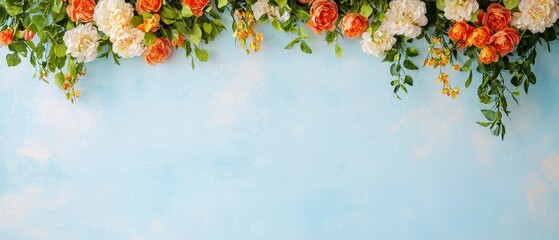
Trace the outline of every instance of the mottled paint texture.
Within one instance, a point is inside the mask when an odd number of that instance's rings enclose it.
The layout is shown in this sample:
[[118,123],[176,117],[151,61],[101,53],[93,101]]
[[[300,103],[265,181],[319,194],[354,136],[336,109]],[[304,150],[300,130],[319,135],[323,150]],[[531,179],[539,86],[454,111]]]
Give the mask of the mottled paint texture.
[[[441,95],[434,70],[415,72],[415,85],[402,101],[396,100],[391,92],[388,64],[360,52],[359,41],[341,41],[346,50],[343,60],[336,59],[332,48],[326,48],[321,40],[310,41],[315,50],[312,55],[282,49],[292,36],[275,32],[265,26],[265,45],[261,52],[247,56],[235,46],[228,34],[224,34],[208,49],[212,56],[209,62],[191,70],[183,52],[175,52],[166,64],[148,67],[141,58],[124,61],[120,67],[100,60],[88,65],[88,74],[78,85],[84,92],[77,105],[70,104],[56,87],[33,80],[30,65],[9,68],[0,63],[0,239],[356,239],[559,239],[559,72],[557,51],[550,53],[541,48],[535,69],[539,82],[527,96],[521,96],[521,105],[510,104],[512,121],[507,121],[507,136],[504,142],[476,124],[482,118],[475,88],[463,90],[457,101]],[[467,75],[452,73],[453,85],[462,85]]]

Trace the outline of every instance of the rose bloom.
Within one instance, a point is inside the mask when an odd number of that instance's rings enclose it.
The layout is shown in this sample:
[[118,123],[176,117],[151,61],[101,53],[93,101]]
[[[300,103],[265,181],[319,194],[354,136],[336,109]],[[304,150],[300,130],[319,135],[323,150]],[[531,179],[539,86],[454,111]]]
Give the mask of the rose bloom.
[[144,49],[144,39],[145,33],[140,30],[129,25],[122,30],[119,34],[112,37],[110,39],[113,44],[112,51],[121,57],[125,58],[129,58],[143,55],[142,54]]
[[479,61],[485,64],[488,64],[496,62],[500,59],[499,58],[494,47],[490,46],[485,46],[481,51],[479,55]]
[[99,44],[100,37],[96,28],[90,22],[85,24],[81,24],[77,26],[73,29],[68,31],[64,33],[63,39],[64,43],[67,48],[66,54],[70,54],[72,57],[76,58],[76,61],[80,63],[93,61],[96,57]]
[[28,29],[27,29],[23,31],[23,38],[26,40],[30,41],[35,37],[35,33]]
[[355,14],[351,12],[344,17],[340,23],[340,27],[344,35],[346,35],[349,39],[353,39],[359,36],[367,29],[368,25],[368,20],[366,17],[362,16],[359,14]]
[[130,23],[134,15],[134,9],[131,4],[127,3],[123,0],[100,0],[95,9],[94,16],[93,16],[95,23],[100,30],[112,38],[117,36],[121,34]]
[[96,4],[94,0],[69,0],[69,5],[68,5],[66,10],[68,15],[73,22],[90,22],[94,19],[93,18],[94,11]]
[[391,49],[396,42],[394,36],[387,34],[385,30],[381,28],[375,31],[372,35],[365,31],[362,35],[363,40],[361,41],[363,53],[364,52],[367,54],[372,55],[378,57],[384,54],[384,52]]
[[203,9],[209,4],[210,0],[183,0],[183,5],[188,6],[189,6],[194,16],[198,16],[196,17],[202,16],[203,12]]
[[521,39],[520,35],[519,34],[516,29],[510,28],[506,28],[502,30],[495,33],[491,38],[491,45],[498,51],[501,56],[504,56],[513,51],[515,46],[519,44]]
[[482,26],[473,30],[471,37],[471,41],[476,47],[481,48],[485,47],[490,41],[492,32],[491,31],[488,27]]
[[474,29],[475,28],[471,26],[465,22],[461,21],[463,22],[458,22],[453,26],[449,29],[448,34],[449,38],[454,41],[467,41],[469,37]]
[[511,11],[501,5],[493,3],[487,8],[487,12],[484,15],[482,21],[483,25],[486,26],[493,31],[497,31],[506,28],[511,20]]
[[307,26],[317,34],[321,34],[324,31],[330,31],[335,29],[335,22],[338,17],[338,7],[334,1],[324,0],[315,0],[312,4],[310,10],[310,18],[308,22],[307,21]]
[[163,62],[167,59],[168,59],[171,54],[171,43],[168,39],[164,38],[158,38],[149,46],[145,48],[144,53],[144,60],[145,60],[147,64],[152,66]]
[[159,12],[160,9],[162,4],[162,0],[137,0],[136,5],[136,11],[141,14],[145,12],[150,12],[154,13],[155,12]]
[[10,45],[13,41],[13,30],[11,29],[7,29],[5,30],[0,32],[0,46],[6,46]]

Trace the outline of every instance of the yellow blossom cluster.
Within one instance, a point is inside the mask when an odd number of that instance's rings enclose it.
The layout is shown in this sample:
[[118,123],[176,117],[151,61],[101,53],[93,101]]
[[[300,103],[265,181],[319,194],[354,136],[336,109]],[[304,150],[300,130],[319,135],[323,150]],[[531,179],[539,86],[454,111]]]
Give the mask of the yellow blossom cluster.
[[263,39],[263,34],[256,32],[255,28],[256,24],[254,16],[250,13],[245,11],[241,11],[237,10],[236,13],[237,18],[236,29],[233,35],[241,44],[241,48],[245,49],[247,54],[251,53],[247,45],[247,40],[252,37],[252,41],[249,45],[249,48],[256,52],[260,50]]

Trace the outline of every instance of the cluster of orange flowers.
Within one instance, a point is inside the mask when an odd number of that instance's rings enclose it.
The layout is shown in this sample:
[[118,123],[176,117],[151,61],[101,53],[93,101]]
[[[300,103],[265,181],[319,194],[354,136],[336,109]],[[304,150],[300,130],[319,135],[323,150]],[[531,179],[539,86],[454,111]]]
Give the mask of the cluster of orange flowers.
[[236,29],[233,35],[240,43],[242,48],[244,49],[248,55],[250,51],[247,47],[247,39],[252,38],[250,45],[250,49],[256,52],[260,50],[263,39],[263,35],[255,30],[256,23],[253,15],[245,11],[241,11],[237,10],[236,13],[237,19]]
[[474,45],[481,50],[478,58],[481,63],[486,64],[497,62],[500,56],[505,56],[513,51],[516,45],[520,43],[521,37],[517,30],[509,26],[512,13],[505,7],[497,3],[493,3],[488,7],[487,12],[480,11],[478,17],[481,21],[475,22],[473,26],[465,22],[458,22],[448,30],[448,35],[450,39],[457,42],[457,47],[461,49]]
[[[443,84],[442,94],[450,96],[454,99],[459,95],[460,89],[456,87],[452,87],[449,82],[447,73],[442,72],[442,68],[448,65],[451,61],[451,50],[442,44],[439,38],[433,36],[433,44],[429,47],[429,51],[427,59],[425,61],[425,65],[430,66],[434,68],[440,67],[440,70],[438,78],[438,82]],[[456,63],[452,68],[457,71],[460,70],[460,66]]]

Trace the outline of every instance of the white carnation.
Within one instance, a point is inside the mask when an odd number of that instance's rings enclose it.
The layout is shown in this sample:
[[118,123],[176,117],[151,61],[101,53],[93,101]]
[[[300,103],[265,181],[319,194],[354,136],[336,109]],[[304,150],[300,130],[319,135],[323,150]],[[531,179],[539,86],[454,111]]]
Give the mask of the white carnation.
[[390,50],[396,42],[396,40],[393,36],[388,34],[384,30],[380,29],[372,33],[372,37],[368,32],[364,32],[362,35],[363,40],[361,42],[362,46],[362,50],[366,53],[377,57],[383,55],[385,51]]
[[287,21],[290,17],[290,16],[289,12],[286,12],[282,15],[280,15],[279,7],[275,6],[270,6],[269,4],[269,0],[259,0],[250,6],[253,12],[254,17],[258,20],[259,19],[264,15],[268,15],[268,17],[272,17],[277,19],[282,22],[283,22]]
[[444,9],[444,14],[447,19],[457,21],[470,21],[472,14],[478,11],[479,7],[477,0],[446,0],[446,5]]
[[144,47],[144,43],[143,42],[145,33],[142,31],[129,25],[122,30],[118,35],[111,37],[111,42],[113,42],[113,52],[124,58],[129,58],[138,56],[142,55]]
[[111,37],[119,34],[122,30],[128,26],[130,22],[134,15],[134,9],[131,4],[127,3],[123,0],[102,0],[97,3],[95,8],[93,18],[96,24],[102,32]]
[[521,0],[518,6],[519,12],[514,12],[511,21],[511,25],[519,29],[527,29],[534,33],[539,33],[543,32],[548,28],[552,26],[557,20],[559,16],[559,8],[557,0]]
[[90,23],[79,25],[75,28],[66,32],[63,37],[63,40],[67,48],[66,54],[71,54],[72,57],[76,58],[77,62],[88,62],[92,61],[96,58],[97,54],[97,49],[99,45],[99,41],[100,37],[97,29]]
[[389,7],[385,15],[385,18],[383,22],[383,28],[386,29],[387,33],[391,35],[402,35],[411,38],[417,37],[421,32],[421,26],[425,26],[428,20],[425,15],[427,10],[424,2],[420,0],[394,0],[389,3]]

